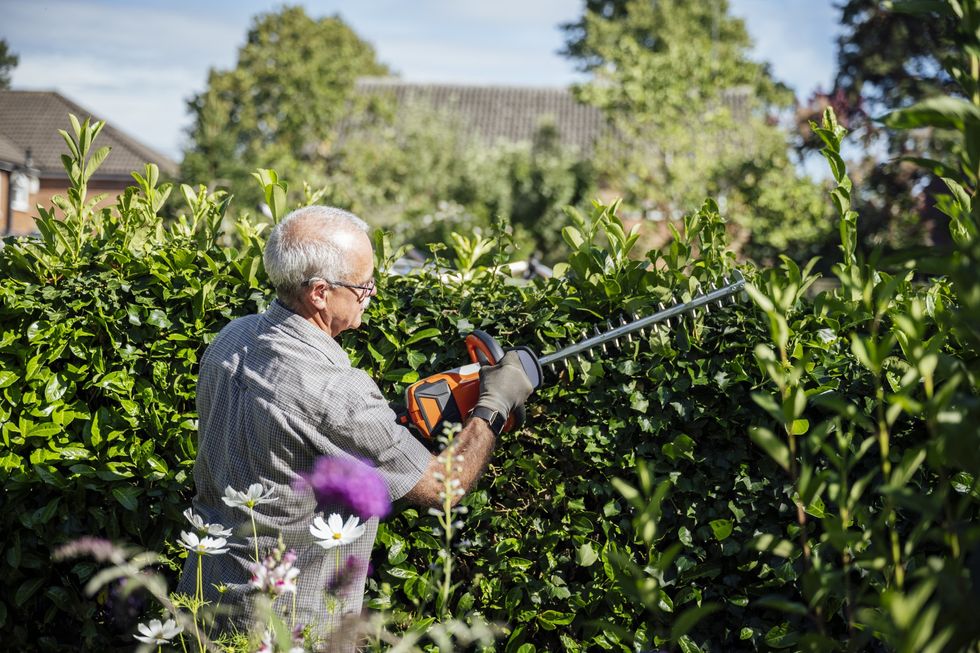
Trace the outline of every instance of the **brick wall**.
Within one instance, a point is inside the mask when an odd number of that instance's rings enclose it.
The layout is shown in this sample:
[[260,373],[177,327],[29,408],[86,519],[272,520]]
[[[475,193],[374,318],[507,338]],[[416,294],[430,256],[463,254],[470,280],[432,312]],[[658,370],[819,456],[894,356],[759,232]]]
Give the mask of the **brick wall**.
[[0,237],[3,237],[7,224],[7,215],[9,200],[9,172],[0,170]]
[[[116,196],[120,194],[131,184],[124,181],[93,181],[89,183],[87,196],[89,200],[103,193],[107,196],[96,206],[100,208],[115,203]],[[39,192],[31,195],[30,202],[31,207],[35,207],[39,204],[45,207],[53,206],[51,199],[56,195],[65,195],[67,188],[67,180],[61,179],[45,179],[41,178]],[[29,212],[14,211],[10,232],[11,235],[24,235],[36,232],[34,221],[37,211],[33,209]],[[0,231],[6,227],[6,215],[0,222]],[[5,198],[2,211],[6,212],[7,202]]]

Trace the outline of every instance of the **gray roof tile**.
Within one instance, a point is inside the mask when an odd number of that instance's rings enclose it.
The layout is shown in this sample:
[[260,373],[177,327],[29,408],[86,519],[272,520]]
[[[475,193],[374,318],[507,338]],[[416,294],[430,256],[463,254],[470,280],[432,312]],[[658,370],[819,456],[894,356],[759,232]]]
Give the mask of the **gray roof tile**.
[[[0,92],[0,135],[20,150],[21,159],[12,163],[23,163],[24,152],[30,148],[34,166],[40,170],[42,176],[65,176],[60,157],[67,152],[66,144],[58,132],[59,129],[70,130],[69,113],[76,115],[81,120],[90,117],[97,119],[92,113],[56,92],[4,90]],[[96,140],[96,147],[107,145],[113,149],[94,177],[128,177],[132,171],[141,171],[145,163],[156,163],[165,174],[176,174],[177,164],[167,156],[146,146],[107,123]]]
[[0,164],[9,164],[18,165],[24,163],[25,154],[24,150],[0,134]]
[[414,103],[426,103],[438,110],[453,110],[473,132],[489,142],[504,141],[532,141],[538,128],[545,122],[551,121],[558,130],[562,144],[575,147],[585,153],[591,152],[597,139],[605,130],[605,121],[599,109],[578,102],[567,88],[518,87],[514,86],[483,86],[413,83],[391,78],[360,78],[356,84],[356,89],[363,94],[392,94],[399,105]]

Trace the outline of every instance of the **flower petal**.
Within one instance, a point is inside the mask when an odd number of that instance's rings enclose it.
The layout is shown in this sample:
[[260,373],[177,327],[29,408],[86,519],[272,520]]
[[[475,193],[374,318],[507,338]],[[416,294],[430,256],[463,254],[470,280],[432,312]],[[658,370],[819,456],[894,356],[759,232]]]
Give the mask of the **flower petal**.
[[353,516],[349,517],[343,527],[343,531],[348,531],[356,528],[360,521],[357,516],[351,515]]
[[321,517],[317,516],[309,528],[311,534],[320,539],[326,539],[330,536],[329,530],[327,525]]

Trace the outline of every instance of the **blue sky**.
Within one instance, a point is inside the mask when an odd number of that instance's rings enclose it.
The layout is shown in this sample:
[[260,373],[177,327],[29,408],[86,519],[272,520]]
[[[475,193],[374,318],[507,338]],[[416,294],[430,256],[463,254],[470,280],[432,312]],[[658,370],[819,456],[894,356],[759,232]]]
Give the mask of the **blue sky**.
[[[164,0],[0,0],[0,35],[21,58],[13,74],[13,88],[57,90],[133,136],[175,158],[179,158],[188,124],[186,100],[203,89],[209,68],[231,69],[254,14],[276,10],[283,3],[263,0]],[[481,84],[563,86],[579,78],[571,62],[557,54],[564,42],[558,24],[578,19],[584,3],[577,0],[322,0],[301,3],[312,17],[338,14],[363,38],[373,44],[381,60],[407,80]],[[744,19],[755,44],[754,57],[769,62],[776,77],[790,85],[804,99],[817,86],[828,88],[834,76],[838,11],[830,0],[730,0],[731,13]]]

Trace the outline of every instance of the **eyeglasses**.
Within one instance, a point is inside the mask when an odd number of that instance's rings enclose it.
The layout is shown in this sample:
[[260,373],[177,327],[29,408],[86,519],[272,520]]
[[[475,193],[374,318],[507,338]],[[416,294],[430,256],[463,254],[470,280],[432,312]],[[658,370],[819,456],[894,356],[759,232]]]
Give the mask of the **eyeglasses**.
[[328,280],[320,277],[312,277],[302,282],[301,286],[306,287],[315,281],[323,281],[329,285],[337,286],[360,291],[356,293],[359,302],[369,295],[375,290],[376,286],[375,279],[371,278],[366,284],[353,284],[346,282]]

